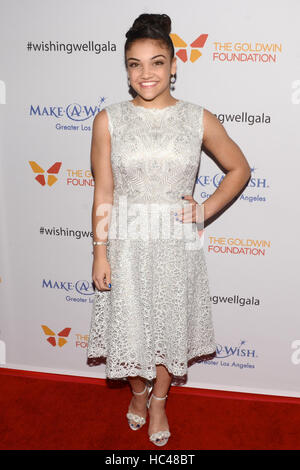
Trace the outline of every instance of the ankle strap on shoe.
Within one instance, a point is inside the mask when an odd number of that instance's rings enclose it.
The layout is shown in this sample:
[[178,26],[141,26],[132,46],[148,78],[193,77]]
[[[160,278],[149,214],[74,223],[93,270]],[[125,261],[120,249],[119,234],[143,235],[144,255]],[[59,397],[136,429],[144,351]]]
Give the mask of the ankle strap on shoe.
[[142,392],[136,392],[132,390],[132,392],[136,395],[140,395],[144,394],[147,388],[147,384]]
[[156,394],[155,396],[153,392],[152,395],[152,396],[157,399],[159,400],[163,400],[167,398],[168,395],[166,395],[163,397],[157,397]]

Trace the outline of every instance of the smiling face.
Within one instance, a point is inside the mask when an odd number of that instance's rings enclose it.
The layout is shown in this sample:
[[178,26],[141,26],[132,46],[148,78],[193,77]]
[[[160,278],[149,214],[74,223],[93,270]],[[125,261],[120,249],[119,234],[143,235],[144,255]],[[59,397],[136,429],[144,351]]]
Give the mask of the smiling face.
[[127,71],[131,86],[142,99],[149,101],[159,98],[167,101],[170,97],[170,75],[176,73],[176,58],[171,59],[169,49],[160,41],[147,38],[134,41],[126,53]]

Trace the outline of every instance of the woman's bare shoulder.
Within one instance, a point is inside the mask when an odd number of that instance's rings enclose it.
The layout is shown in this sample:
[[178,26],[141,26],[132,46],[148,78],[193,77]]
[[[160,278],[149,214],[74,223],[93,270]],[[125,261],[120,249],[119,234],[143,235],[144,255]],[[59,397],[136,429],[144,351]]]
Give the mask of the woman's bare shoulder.
[[208,129],[213,130],[217,130],[225,132],[225,128],[219,120],[217,116],[211,111],[204,107],[203,108],[203,123],[207,130]]
[[104,108],[96,114],[93,120],[93,130],[98,131],[104,132],[108,130],[108,116],[105,108]]
[[94,126],[101,128],[104,127],[108,127],[111,122],[121,113],[122,113],[122,108],[126,102],[124,102],[126,101],[108,104],[100,111],[95,115],[94,120]]

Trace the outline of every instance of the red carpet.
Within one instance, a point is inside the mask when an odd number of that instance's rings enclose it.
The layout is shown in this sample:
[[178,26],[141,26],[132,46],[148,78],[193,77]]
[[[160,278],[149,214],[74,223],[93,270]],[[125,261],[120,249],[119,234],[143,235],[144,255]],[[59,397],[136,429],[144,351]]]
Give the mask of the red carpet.
[[0,449],[65,450],[94,450],[98,449],[113,450],[165,449],[180,450],[222,449],[227,450],[275,450],[300,449],[300,399],[294,398],[257,395],[238,393],[171,387],[168,397],[167,410],[171,436],[167,445],[160,448],[155,446],[148,441],[147,424],[139,431],[130,431],[125,416],[131,396],[131,392],[128,385],[111,388],[105,380],[46,374],[5,369],[0,368],[0,389],[1,431]]

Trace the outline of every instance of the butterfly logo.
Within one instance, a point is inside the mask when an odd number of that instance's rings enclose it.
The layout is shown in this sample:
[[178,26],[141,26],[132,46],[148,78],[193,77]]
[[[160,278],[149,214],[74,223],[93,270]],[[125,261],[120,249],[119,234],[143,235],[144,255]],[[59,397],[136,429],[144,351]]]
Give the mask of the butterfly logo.
[[[47,178],[47,182],[48,186],[52,186],[57,180],[58,178],[54,175],[57,175],[60,170],[60,168],[62,164],[62,162],[55,162],[47,171],[48,176]],[[29,161],[29,163],[34,173],[38,173],[38,175],[34,178],[43,186],[47,185],[46,184],[45,175],[44,177],[45,170],[34,161]]]
[[64,346],[67,342],[66,338],[68,337],[71,330],[71,328],[65,328],[58,333],[57,332],[57,336],[49,327],[45,325],[41,325],[44,332],[46,336],[48,336],[47,340],[54,348],[57,344],[56,335],[58,338],[58,346],[60,347]]
[[[190,45],[191,48],[189,60],[194,63],[196,61],[202,56],[202,52],[199,49],[203,48],[207,40],[208,34],[202,34],[196,38]],[[187,62],[188,56],[187,49],[188,45],[181,37],[176,34],[170,34],[173,44],[175,48],[179,48],[176,53],[176,54],[183,62]]]

